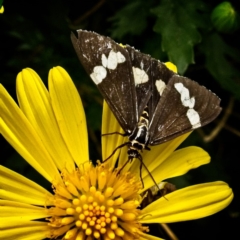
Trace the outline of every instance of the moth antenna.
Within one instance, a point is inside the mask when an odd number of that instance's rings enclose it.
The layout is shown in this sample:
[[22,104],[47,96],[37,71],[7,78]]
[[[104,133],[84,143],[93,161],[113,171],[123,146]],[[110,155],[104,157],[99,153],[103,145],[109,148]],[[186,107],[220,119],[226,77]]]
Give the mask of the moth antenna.
[[143,165],[151,178],[154,184],[155,184],[159,191],[160,191],[160,189],[157,183],[150,172],[146,165],[144,163],[142,159],[142,156],[140,155],[139,154],[138,159],[139,159],[141,163],[140,170],[140,175],[143,186],[144,187],[142,176],[141,169],[142,171],[142,165]]
[[141,155],[138,156],[141,157],[141,160],[139,157],[140,162],[141,162],[140,165],[140,177],[143,188],[144,188],[144,184],[142,176],[142,169],[143,163],[142,159]]
[[159,192],[162,196],[162,197],[168,201],[168,199],[163,195],[159,186],[155,180],[147,167],[144,163],[142,159],[142,157],[140,154],[138,158],[141,162],[140,171],[140,173],[141,181],[144,189],[144,185],[142,177],[142,170],[141,172],[142,168],[142,164],[144,166],[148,173],[151,178],[156,186]]

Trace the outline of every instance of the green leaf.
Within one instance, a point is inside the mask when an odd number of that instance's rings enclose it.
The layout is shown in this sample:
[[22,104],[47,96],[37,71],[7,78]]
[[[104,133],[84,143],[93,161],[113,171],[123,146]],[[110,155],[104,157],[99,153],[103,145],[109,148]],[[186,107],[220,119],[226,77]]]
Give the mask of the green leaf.
[[3,0],[0,0],[0,9],[2,5],[3,4]]
[[206,67],[211,74],[221,85],[221,86],[229,91],[236,97],[240,100],[240,79],[239,81],[240,72],[235,66],[239,66],[240,62],[239,55],[240,57],[240,52],[234,48],[233,48],[225,43],[219,34],[213,33],[205,38],[200,48],[204,52],[206,59]]
[[129,34],[136,35],[140,35],[146,27],[147,25],[147,16],[149,13],[149,6],[147,6],[147,1],[143,0],[145,1],[134,1],[130,3],[116,13],[114,17],[110,18],[109,20],[113,22],[113,26],[111,36],[114,39],[120,39],[125,35]]
[[163,0],[158,7],[151,11],[157,16],[157,20],[154,27],[154,31],[162,35],[162,47],[163,51],[166,51],[170,61],[174,63],[178,67],[178,71],[182,74],[187,68],[189,64],[194,63],[194,46],[201,41],[201,36],[197,28],[200,27],[206,27],[206,20],[204,17],[203,13],[199,13],[202,8],[204,7],[201,1],[192,1],[184,0],[180,1],[170,0]]

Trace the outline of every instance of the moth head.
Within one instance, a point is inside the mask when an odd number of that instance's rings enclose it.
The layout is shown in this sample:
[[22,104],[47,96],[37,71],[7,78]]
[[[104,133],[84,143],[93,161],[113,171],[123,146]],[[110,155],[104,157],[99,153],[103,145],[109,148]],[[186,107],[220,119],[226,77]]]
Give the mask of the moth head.
[[138,150],[133,148],[129,148],[127,152],[128,154],[129,161],[131,161],[135,158],[136,158],[140,159],[141,157],[141,156]]

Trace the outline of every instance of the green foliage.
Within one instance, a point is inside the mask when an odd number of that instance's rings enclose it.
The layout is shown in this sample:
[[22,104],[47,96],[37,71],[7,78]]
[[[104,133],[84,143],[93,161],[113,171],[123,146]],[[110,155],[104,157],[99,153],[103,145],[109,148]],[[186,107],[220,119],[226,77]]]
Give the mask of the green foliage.
[[198,13],[198,10],[201,10],[203,4],[199,1],[191,1],[185,0],[181,1],[169,0],[164,0],[154,9],[151,11],[158,17],[154,26],[154,31],[162,35],[162,49],[167,52],[170,61],[177,65],[178,71],[182,74],[187,68],[189,64],[194,63],[194,45],[198,44],[201,40],[201,35],[197,28],[201,27],[205,27],[205,22],[203,17],[202,19],[202,14]]
[[125,34],[139,35],[144,31],[147,26],[147,18],[149,11],[149,6],[148,1],[132,1],[127,5],[116,13],[114,16],[109,19],[113,24],[113,26],[111,34],[112,38],[117,39],[121,39]]
[[222,2],[222,3],[215,7],[211,15],[211,19],[215,28],[219,31],[222,32],[227,33],[232,32],[239,28],[240,23],[239,20],[239,15],[233,7],[231,3],[229,2]]
[[240,51],[232,47],[224,42],[220,35],[216,33],[212,33],[206,37],[201,45],[202,52],[203,52],[206,58],[205,64],[207,69],[216,80],[221,84],[224,89],[226,89],[232,93],[238,98],[240,99],[240,82],[239,80],[240,72],[239,68],[234,67],[234,61],[239,67],[240,61]]

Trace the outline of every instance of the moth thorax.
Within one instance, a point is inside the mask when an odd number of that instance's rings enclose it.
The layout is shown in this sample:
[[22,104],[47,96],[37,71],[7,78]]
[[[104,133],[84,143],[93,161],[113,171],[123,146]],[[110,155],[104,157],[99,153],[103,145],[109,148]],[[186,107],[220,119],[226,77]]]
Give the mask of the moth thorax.
[[133,131],[131,135],[129,137],[130,142],[132,143],[131,146],[132,146],[137,143],[139,143],[139,145],[146,145],[149,139],[148,128],[148,126],[144,125],[138,125]]
[[133,140],[132,142],[131,140],[131,146],[130,144],[129,149],[134,149],[138,151],[142,151],[145,147],[145,144],[143,143],[138,142],[137,140]]
[[[146,106],[143,111],[141,115],[135,128],[129,136],[130,143],[131,142],[135,140],[140,144],[146,145],[149,139],[149,135],[148,131],[149,125],[149,120],[148,107]],[[132,146],[134,145],[132,144],[131,144]]]

